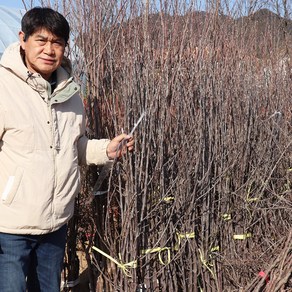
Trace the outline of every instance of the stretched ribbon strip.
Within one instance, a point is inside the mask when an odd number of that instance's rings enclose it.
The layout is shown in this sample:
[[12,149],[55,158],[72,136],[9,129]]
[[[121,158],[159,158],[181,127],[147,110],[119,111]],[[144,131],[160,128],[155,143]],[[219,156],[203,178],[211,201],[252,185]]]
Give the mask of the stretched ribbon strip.
[[104,256],[116,264],[122,271],[127,277],[131,277],[130,273],[129,268],[136,268],[137,266],[137,261],[135,260],[128,263],[123,263],[118,261],[111,256],[104,252],[98,248],[94,246],[92,246],[92,249],[96,251]]

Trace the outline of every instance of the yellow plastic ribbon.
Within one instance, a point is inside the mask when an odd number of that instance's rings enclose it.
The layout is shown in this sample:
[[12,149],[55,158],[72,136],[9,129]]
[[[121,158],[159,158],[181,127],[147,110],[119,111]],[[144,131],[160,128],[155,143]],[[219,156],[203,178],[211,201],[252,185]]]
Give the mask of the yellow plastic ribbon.
[[245,234],[241,234],[233,235],[233,239],[236,240],[244,240],[253,236],[252,235],[251,233],[247,233]]
[[130,273],[129,268],[136,268],[137,266],[137,261],[135,260],[128,263],[123,263],[118,261],[111,256],[104,252],[98,248],[94,246],[92,246],[92,249],[96,251],[104,256],[116,264],[122,271],[127,277],[131,277]]
[[[158,247],[156,248],[152,248],[140,251],[143,252],[141,253],[146,255],[147,254],[158,253],[158,257],[160,262],[162,265],[166,265],[170,263],[171,259],[170,258],[170,254],[171,248],[167,247],[161,248],[162,247]],[[166,263],[163,261],[161,253],[165,251],[167,251],[167,259]]]
[[251,185],[248,189],[246,198],[246,202],[250,203],[253,202],[254,202],[259,200],[260,199],[255,197],[253,198],[250,197],[251,191]]
[[[170,258],[170,248],[163,248],[158,254],[158,256],[159,260],[162,265],[166,265],[170,263],[171,259]],[[164,262],[161,255],[161,251],[163,251],[166,250],[167,252],[167,261],[165,264]]]
[[208,264],[207,260],[204,258],[203,254],[199,248],[198,250],[200,255],[200,259],[203,265],[211,274],[214,279],[215,279],[215,277],[214,273],[210,267],[208,267],[213,265],[209,264]]
[[228,221],[232,219],[231,214],[226,213],[222,215],[224,221]]
[[192,233],[176,233],[178,238],[180,239],[181,238],[189,239],[191,238],[195,238],[195,232],[190,232]]
[[[174,248],[173,249],[169,247],[159,247],[146,249],[141,251],[141,253],[145,255],[148,254],[158,253],[158,257],[159,261],[162,265],[167,265],[170,263],[171,259],[171,250],[175,250],[175,251],[179,250],[182,238],[187,239],[194,238],[196,233],[192,232],[190,233],[176,233],[178,241]],[[115,259],[114,258],[98,248],[94,246],[91,248],[104,256],[116,264],[122,271],[127,277],[131,277],[130,274],[129,268],[136,268],[137,266],[137,261],[135,260],[128,263],[122,263],[120,255],[120,262]],[[167,252],[166,260],[167,261],[163,260],[162,254],[163,252]]]
[[174,197],[170,196],[168,197],[166,197],[162,199],[163,201],[168,202],[174,201]]
[[[163,265],[166,265],[170,263],[171,259],[171,251],[178,251],[181,243],[181,239],[188,239],[196,237],[194,232],[188,233],[178,233],[178,232],[176,233],[177,237],[177,242],[174,248],[166,247],[161,247],[151,248],[144,250],[140,251],[143,252],[141,253],[146,255],[147,254],[158,253],[159,262]],[[167,259],[165,263],[162,258],[162,252],[165,252],[163,251],[167,251]]]
[[177,239],[177,244],[174,246],[174,250],[177,251],[178,251],[181,244],[181,239],[190,239],[195,238],[195,232],[187,233],[178,233],[177,231],[176,235],[178,240]]
[[210,249],[211,252],[219,251],[220,250],[219,246],[216,246]]
[[260,198],[255,198],[257,197],[253,198],[247,197],[246,200],[246,202],[250,202],[248,203],[253,202],[260,200],[258,199]]

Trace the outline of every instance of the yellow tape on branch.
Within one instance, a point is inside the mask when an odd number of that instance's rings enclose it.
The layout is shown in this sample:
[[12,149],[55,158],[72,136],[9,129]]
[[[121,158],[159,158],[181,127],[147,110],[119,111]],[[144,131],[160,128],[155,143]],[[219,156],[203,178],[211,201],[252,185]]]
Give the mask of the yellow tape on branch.
[[137,266],[137,261],[135,260],[128,263],[123,263],[118,261],[111,256],[104,252],[98,248],[94,246],[91,248],[104,256],[116,264],[122,271],[127,277],[131,277],[130,273],[129,268],[136,268]]
[[213,266],[212,265],[208,263],[206,259],[205,259],[203,254],[201,250],[199,249],[198,249],[200,257],[201,262],[205,268],[209,271],[214,279],[215,279],[215,275],[211,268],[209,268]]
[[[163,265],[167,265],[169,264],[171,260],[170,255],[170,248],[165,248],[163,249],[158,254],[159,262]],[[163,261],[161,253],[163,251],[167,251],[167,261],[166,263]]]
[[219,251],[220,250],[219,246],[216,246],[210,249],[211,252]]
[[[170,258],[170,254],[171,248],[167,247],[160,248],[162,247],[158,247],[156,248],[152,248],[144,250],[141,251],[141,253],[146,255],[147,254],[158,253],[159,262],[163,265],[165,265],[169,264],[171,260]],[[162,254],[160,253],[167,251],[167,259],[165,263],[162,258]]]
[[176,233],[177,239],[177,243],[174,247],[174,250],[177,251],[179,250],[181,243],[181,239],[190,239],[195,238],[195,232],[187,233],[177,233],[179,232]]
[[190,232],[192,233],[176,233],[178,238],[180,239],[181,238],[189,239],[191,238],[195,238],[195,232]]
[[231,214],[226,213],[222,215],[222,217],[224,221],[228,221],[232,219]]
[[251,202],[255,202],[259,200],[259,198],[255,197],[250,197],[251,193],[251,191],[252,187],[250,185],[247,191],[246,202],[251,203]]
[[164,197],[162,200],[166,202],[169,202],[174,201],[174,197],[170,196],[171,197]]
[[[158,253],[159,262],[163,265],[166,265],[170,263],[171,259],[170,254],[172,250],[174,251],[178,251],[180,247],[181,243],[181,239],[190,239],[195,237],[195,233],[194,232],[188,233],[179,233],[177,232],[176,234],[177,238],[177,242],[174,248],[168,247],[161,247],[151,248],[144,250],[141,251],[143,255],[144,254]],[[162,255],[161,253],[165,251],[167,251],[167,260],[165,263],[162,259]]]
[[246,202],[254,202],[259,200],[259,198],[255,198],[257,197],[253,198],[247,197],[246,200]]
[[[174,248],[168,247],[158,247],[146,249],[141,251],[141,253],[145,255],[149,254],[158,253],[158,257],[159,261],[162,265],[167,265],[170,263],[171,259],[171,251],[178,251],[180,247],[181,243],[181,239],[191,239],[195,237],[195,233],[194,232],[188,233],[180,233],[176,232],[177,239],[177,243]],[[137,267],[137,262],[138,261],[134,260],[128,263],[122,263],[120,254],[120,261],[117,260],[103,251],[98,248],[94,246],[91,248],[104,256],[117,265],[127,277],[131,277],[130,274],[129,268],[133,269]],[[163,258],[163,252],[167,252],[166,259],[165,261]]]
[[251,233],[247,233],[245,234],[241,234],[233,235],[233,239],[236,240],[244,240],[253,236],[252,235]]

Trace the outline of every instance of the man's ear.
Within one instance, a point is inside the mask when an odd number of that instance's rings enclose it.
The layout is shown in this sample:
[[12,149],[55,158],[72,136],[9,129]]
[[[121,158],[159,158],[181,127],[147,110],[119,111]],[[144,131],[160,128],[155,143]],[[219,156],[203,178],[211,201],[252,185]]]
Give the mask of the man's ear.
[[19,38],[20,44],[23,50],[25,50],[25,41],[26,41],[24,32],[20,31],[19,34]]

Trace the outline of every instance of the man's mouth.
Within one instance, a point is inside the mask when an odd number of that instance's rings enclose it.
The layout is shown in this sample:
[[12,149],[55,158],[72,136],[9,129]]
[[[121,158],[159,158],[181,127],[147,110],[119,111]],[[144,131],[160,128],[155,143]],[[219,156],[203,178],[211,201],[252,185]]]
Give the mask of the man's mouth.
[[47,59],[41,58],[42,61],[47,64],[52,64],[56,61],[52,59]]

